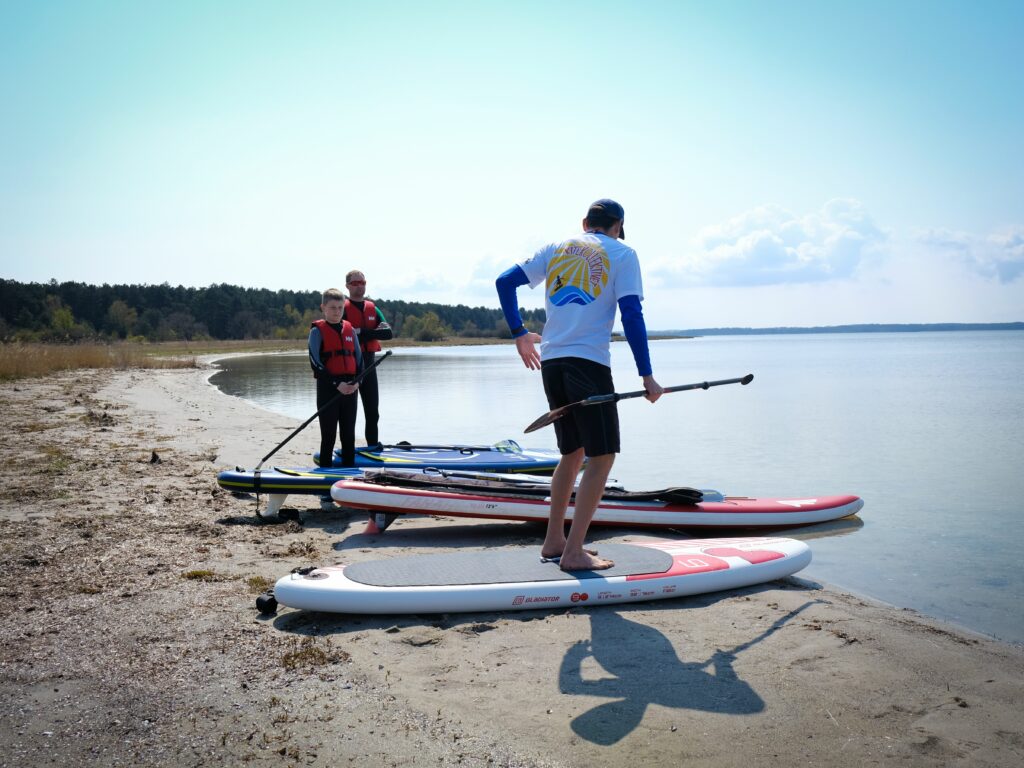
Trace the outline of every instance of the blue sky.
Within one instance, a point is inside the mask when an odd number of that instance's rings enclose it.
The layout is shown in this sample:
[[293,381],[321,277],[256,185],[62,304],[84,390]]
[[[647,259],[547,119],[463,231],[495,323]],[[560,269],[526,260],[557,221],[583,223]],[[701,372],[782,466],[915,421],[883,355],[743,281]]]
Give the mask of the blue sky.
[[[348,268],[365,270],[373,297],[497,306],[492,279],[544,243],[575,233],[590,201],[613,196],[626,208],[629,242],[641,256],[649,328],[865,323],[1024,320],[1024,2],[515,2],[19,2],[0,0],[0,91],[6,117],[0,124],[0,276],[19,280],[204,285],[215,283],[311,290],[341,284]],[[539,291],[519,291],[524,306],[541,306]]]

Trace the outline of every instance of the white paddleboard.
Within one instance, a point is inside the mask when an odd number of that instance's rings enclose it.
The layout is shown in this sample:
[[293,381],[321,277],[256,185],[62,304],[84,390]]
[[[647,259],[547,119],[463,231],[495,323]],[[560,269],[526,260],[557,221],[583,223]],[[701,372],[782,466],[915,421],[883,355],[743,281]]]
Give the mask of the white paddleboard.
[[294,608],[341,613],[392,614],[496,611],[600,605],[661,599],[732,589],[770,581],[793,574],[809,564],[812,552],[803,541],[773,537],[739,538],[669,540],[663,539],[640,540],[625,544],[604,543],[600,547],[601,556],[615,560],[616,566],[609,570],[563,572],[555,562],[542,562],[536,547],[422,555],[317,568],[290,574],[278,580],[274,588],[275,602]]

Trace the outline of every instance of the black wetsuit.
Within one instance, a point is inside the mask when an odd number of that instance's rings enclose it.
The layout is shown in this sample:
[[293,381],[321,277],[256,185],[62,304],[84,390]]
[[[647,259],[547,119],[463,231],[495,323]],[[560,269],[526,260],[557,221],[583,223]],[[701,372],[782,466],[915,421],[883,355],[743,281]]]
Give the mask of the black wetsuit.
[[[379,443],[378,425],[379,421],[379,390],[376,369],[372,369],[366,376],[360,384],[359,393],[363,408],[365,427],[365,438],[367,445],[372,446]],[[365,344],[370,341],[385,341],[393,339],[393,330],[389,327],[382,328],[378,327],[373,329],[361,329],[358,337],[363,357],[364,366],[369,367],[375,362],[375,352],[365,350]],[[357,301],[347,300],[362,313],[364,306],[364,301]],[[385,319],[378,307],[376,311],[379,323],[386,323]]]

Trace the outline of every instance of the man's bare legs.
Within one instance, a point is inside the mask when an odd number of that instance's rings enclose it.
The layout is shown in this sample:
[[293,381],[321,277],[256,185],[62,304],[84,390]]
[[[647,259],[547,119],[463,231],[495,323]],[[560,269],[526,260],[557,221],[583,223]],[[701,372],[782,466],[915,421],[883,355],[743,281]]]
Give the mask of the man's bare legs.
[[581,448],[575,452],[562,456],[552,476],[549,517],[546,535],[541,552],[542,557],[549,558],[560,557],[563,553],[566,541],[564,527],[567,508],[575,487],[576,479],[584,459],[584,452]]
[[608,477],[615,459],[615,453],[592,457],[588,460],[577,492],[573,518],[568,537],[564,534],[565,514],[575,486],[576,477],[583,463],[584,453],[582,448],[562,457],[553,475],[549,520],[545,540],[542,546],[542,556],[553,557],[561,553],[560,566],[562,570],[594,570],[611,568],[614,562],[597,557],[583,547],[590,524],[605,489]]

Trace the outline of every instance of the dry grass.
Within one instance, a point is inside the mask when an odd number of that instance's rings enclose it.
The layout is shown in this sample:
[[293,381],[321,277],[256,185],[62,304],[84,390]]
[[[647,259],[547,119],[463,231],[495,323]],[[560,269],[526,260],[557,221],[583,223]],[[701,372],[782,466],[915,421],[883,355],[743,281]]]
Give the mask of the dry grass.
[[209,569],[195,569],[187,571],[182,574],[182,578],[193,581],[213,582],[226,580],[230,578],[217,573]]
[[254,594],[260,594],[268,590],[274,583],[273,581],[261,575],[246,578],[246,584],[251,592]]
[[141,368],[192,368],[197,366],[195,357],[158,357],[146,346],[128,343],[118,344],[88,344],[66,345],[23,343],[2,343],[0,347],[0,380],[39,377],[66,370],[111,368],[116,369]]
[[329,644],[326,650],[319,645],[315,637],[307,637],[293,644],[293,648],[282,657],[281,662],[286,669],[309,668],[335,663],[344,663],[350,660],[351,656],[347,651],[331,648]]
[[[203,355],[254,352],[304,351],[305,341],[285,340],[210,340],[212,341],[151,343],[119,342],[111,344],[85,343],[72,345],[33,343],[0,343],[0,380],[40,377],[66,370],[110,368],[115,369],[142,368],[198,368],[197,357]],[[417,342],[399,338],[387,343],[389,347],[417,346],[451,346],[510,343],[507,339],[454,337],[438,342]]]
[[72,464],[72,457],[65,452],[61,447],[52,445],[44,447],[43,451],[48,461],[46,468],[47,474],[60,474],[66,471]]
[[[159,356],[203,355],[245,352],[304,352],[306,348],[306,338],[297,340],[289,339],[180,341],[149,343],[144,348],[148,354]],[[395,338],[385,343],[388,348],[453,346],[474,346],[507,343],[512,343],[510,338],[481,337],[459,337],[453,336],[439,341],[431,342],[423,342],[405,338]]]

